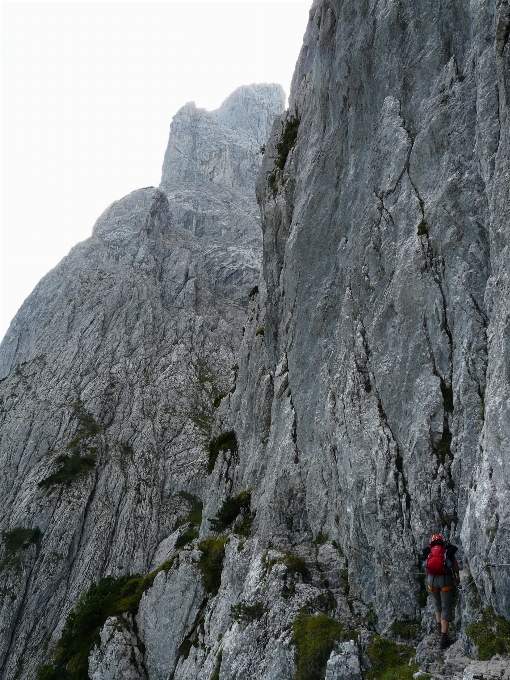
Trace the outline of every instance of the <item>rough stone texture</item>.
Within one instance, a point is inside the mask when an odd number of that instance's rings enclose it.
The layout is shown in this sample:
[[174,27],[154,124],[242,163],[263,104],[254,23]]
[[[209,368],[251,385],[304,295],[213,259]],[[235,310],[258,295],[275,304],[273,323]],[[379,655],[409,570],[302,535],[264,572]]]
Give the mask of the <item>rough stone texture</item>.
[[[226,422],[234,426],[240,441],[240,462],[233,474],[233,489],[253,487],[259,535],[285,534],[296,540],[322,531],[340,544],[348,559],[351,594],[376,607],[381,631],[394,619],[421,615],[415,598],[419,588],[419,552],[433,531],[440,531],[461,547],[460,554],[484,597],[501,615],[510,616],[508,567],[498,566],[510,563],[508,457],[509,353],[508,239],[510,174],[508,100],[509,46],[498,54],[495,32],[499,6],[496,2],[449,3],[447,9],[434,2],[323,2],[315,2],[294,77],[289,112],[275,123],[258,182],[264,234],[263,280],[258,307],[243,339],[236,390]],[[297,140],[282,170],[274,170],[283,129],[294,116],[300,119]],[[481,574],[486,563],[499,565]]]
[[[77,247],[39,286],[17,316],[2,349],[3,504],[0,516],[4,528],[39,526],[44,535],[11,563],[4,605],[8,679],[24,655],[23,677],[30,677],[38,644],[58,638],[66,613],[87,585],[104,573],[146,572],[171,557],[190,507],[178,491],[195,494],[205,502],[200,540],[212,536],[210,522],[226,498],[251,489],[252,531],[248,537],[228,528],[219,592],[214,596],[202,593],[199,539],[182,551],[145,594],[136,620],[150,678],[245,680],[290,680],[296,672],[293,624],[300,611],[321,612],[358,631],[359,653],[338,643],[329,660],[328,677],[358,677],[373,631],[389,634],[394,620],[422,621],[415,659],[436,678],[470,680],[480,673],[507,673],[507,660],[471,662],[464,628],[486,605],[510,618],[510,465],[509,274],[510,164],[508,3],[497,0],[419,0],[315,0],[295,73],[288,112],[277,119],[266,144],[264,131],[282,101],[279,88],[239,90],[211,115],[187,104],[174,120],[160,188],[140,190],[111,207],[99,221],[91,240]],[[429,631],[433,617],[421,600],[420,549],[437,530],[460,546],[464,588],[455,620],[457,642],[444,654]],[[67,451],[89,413],[101,427],[80,444],[96,450],[96,468],[68,487],[43,491],[36,484],[56,469],[56,454]],[[262,273],[257,292],[248,295],[258,264],[256,207],[249,193],[261,145],[266,148],[257,186],[263,229]],[[232,429],[237,433],[238,451],[221,450],[211,474],[207,476],[203,446],[209,435]],[[110,653],[124,659],[129,637],[124,635]],[[296,144],[281,145],[297,118]],[[256,112],[254,125],[241,113],[245,106]],[[230,392],[213,413],[214,396]]]
[[180,646],[185,638],[194,630],[202,606],[205,600],[205,594],[200,580],[200,576],[193,564],[199,557],[200,553],[190,555],[188,550],[179,555],[179,564],[167,573],[163,570],[158,573],[152,586],[141,599],[137,620],[140,637],[145,646],[145,661],[149,678],[156,680],[166,680],[174,670]]
[[325,680],[361,680],[361,671],[358,648],[354,641],[350,641],[342,644],[338,652],[333,651],[327,663]]
[[463,672],[462,680],[508,680],[510,677],[510,660],[499,658],[496,656],[489,661],[472,661]]
[[[260,263],[260,224],[254,193],[255,174],[262,155],[255,145],[271,118],[283,111],[283,92],[280,86],[240,87],[217,113],[208,114],[214,123],[185,137],[188,105],[177,115],[171,130],[169,147],[177,140],[190,163],[210,146],[236,143],[236,157],[223,159],[224,178],[218,176],[207,192],[211,203],[216,195],[215,208],[202,214],[200,233],[177,221],[178,200],[156,188],[140,189],[111,205],[97,221],[91,238],[75,247],[65,259],[41,281],[15,317],[0,349],[0,498],[0,528],[4,530],[40,528],[42,538],[6,563],[0,551],[3,585],[0,656],[1,678],[34,678],[36,666],[43,662],[42,645],[49,641],[48,656],[54,648],[68,612],[88,586],[105,574],[148,573],[155,559],[167,559],[175,541],[175,529],[192,508],[181,492],[203,497],[208,443],[216,402],[231,389],[235,379],[234,350],[239,343],[249,292],[257,280]],[[72,454],[95,456],[95,466],[68,483],[42,487],[37,485],[62,467],[58,457]],[[197,168],[194,178],[173,173],[175,185],[167,183],[173,165],[167,156],[163,188],[185,193],[187,202],[195,191],[198,203],[206,180]],[[244,194],[242,208],[236,205],[230,179],[240,173],[253,192]],[[243,220],[230,221],[237,210],[243,211]],[[214,139],[200,138],[213,128]],[[215,167],[211,158],[207,171]]]
[[[191,102],[182,107],[173,119],[162,171],[161,188],[168,197],[173,222],[190,231],[203,242],[215,237],[204,255],[208,270],[217,286],[212,290],[238,303],[246,305],[245,287],[257,280],[260,264],[261,241],[260,214],[255,197],[255,178],[261,163],[261,152],[276,114],[284,109],[285,95],[280,85],[244,85],[229,96],[218,110],[210,112],[198,108]],[[228,247],[218,248],[217,239],[223,240]],[[242,267],[235,266],[238,261],[243,263]]]
[[147,676],[143,666],[143,657],[137,646],[137,637],[132,631],[132,621],[130,616],[120,617],[109,617],[100,633],[101,645],[94,647],[89,660],[89,675],[91,680],[146,680]]

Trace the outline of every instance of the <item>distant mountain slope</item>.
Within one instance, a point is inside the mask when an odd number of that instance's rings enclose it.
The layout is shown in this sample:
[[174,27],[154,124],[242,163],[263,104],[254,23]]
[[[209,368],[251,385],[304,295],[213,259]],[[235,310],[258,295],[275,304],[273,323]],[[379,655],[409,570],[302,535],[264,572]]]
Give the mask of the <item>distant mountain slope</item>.
[[[284,95],[280,86],[252,85],[235,92],[218,112],[201,112],[202,118],[220,119],[210,151],[236,140],[236,164],[245,162],[242,183],[251,182],[252,192],[243,194],[241,207],[226,178],[207,188],[208,204],[216,202],[213,211],[200,213],[202,234],[175,218],[189,209],[157,188],[140,189],[111,205],[98,220],[90,239],[76,246],[38,285],[14,319],[0,349],[0,412],[1,488],[0,527],[5,532],[0,567],[4,584],[1,612],[3,678],[34,678],[42,647],[57,639],[67,614],[83,591],[105,574],[148,573],[154,560],[163,562],[178,534],[168,539],[203,494],[208,460],[205,451],[216,406],[235,381],[234,352],[239,343],[250,291],[258,280],[261,254],[260,226],[253,187],[261,158],[259,138],[269,131],[271,120],[283,110]],[[204,168],[184,178],[167,157],[163,187],[168,191],[185,187],[186,201],[203,201]],[[191,164],[207,150],[208,138],[199,129],[188,147],[182,137],[179,143]],[[178,113],[170,137],[170,146],[181,132],[189,104]],[[241,211],[243,220],[232,217]]]

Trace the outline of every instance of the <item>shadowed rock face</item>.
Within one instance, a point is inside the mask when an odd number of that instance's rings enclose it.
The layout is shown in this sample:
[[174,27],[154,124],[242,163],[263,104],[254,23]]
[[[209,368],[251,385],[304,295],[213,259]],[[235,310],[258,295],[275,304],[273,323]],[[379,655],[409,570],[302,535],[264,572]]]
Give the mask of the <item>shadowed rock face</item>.
[[[99,217],[90,239],[76,246],[39,284],[18,312],[3,342],[0,355],[0,444],[1,448],[0,527],[6,531],[39,529],[42,534],[8,552],[8,541],[4,541],[2,559],[1,654],[4,678],[35,677],[35,669],[42,660],[41,645],[57,640],[68,612],[87,587],[105,574],[148,573],[154,560],[164,562],[178,535],[169,538],[191,509],[179,492],[202,497],[207,464],[204,446],[209,439],[216,401],[233,387],[234,349],[239,345],[249,292],[258,279],[261,250],[260,226],[253,187],[261,156],[259,138],[269,133],[270,120],[282,112],[284,96],[280,86],[252,86],[236,91],[218,112],[200,114],[213,120],[214,142],[195,129],[193,146],[180,141],[180,149],[198,170],[180,182],[180,171],[166,160],[163,187],[169,193],[185,186],[186,201],[201,200],[205,169],[199,167],[199,156],[236,140],[236,162],[248,159],[240,183],[251,180],[252,194],[243,196],[243,206],[236,205],[238,195],[224,176],[208,189],[208,210],[199,214],[204,233],[195,234],[175,217],[189,209],[157,187],[140,189],[113,204]],[[97,656],[93,669],[109,668],[123,655],[118,651]],[[127,646],[132,635],[115,635],[115,627],[103,638]],[[171,130],[172,141],[180,121],[188,107],[184,107]],[[223,167],[228,176],[236,173],[226,160]],[[233,218],[244,209],[243,220]]]
[[[495,0],[441,3],[430,0],[319,0],[314,2],[294,78],[289,111],[279,116],[266,143],[265,130],[283,102],[279,88],[241,88],[212,114],[186,104],[173,121],[160,189],[142,189],[110,207],[99,220],[92,236],[42,281],[17,316],[2,348],[3,488],[2,527],[42,530],[17,536],[24,546],[7,555],[10,538],[3,536],[7,582],[3,608],[8,654],[3,678],[12,678],[19,659],[27,659],[19,677],[29,677],[41,657],[37,647],[50,637],[49,657],[68,611],[87,586],[102,575],[154,571],[135,612],[107,618],[89,658],[89,675],[95,679],[290,680],[305,671],[305,637],[318,620],[336,631],[334,619],[349,630],[334,648],[322,640],[324,661],[308,668],[308,677],[359,678],[373,631],[387,633],[395,620],[417,628],[416,645],[431,622],[421,597],[418,552],[437,530],[459,546],[465,569],[458,633],[489,603],[501,615],[510,617],[509,564],[509,271],[510,165],[508,5]],[[436,639],[426,635],[418,649],[418,661],[439,676],[468,680],[474,672],[461,638],[447,668],[440,663]],[[262,275],[245,316],[248,287],[255,281],[259,237],[252,185],[261,144],[266,149],[257,184],[263,235]],[[205,502],[199,538],[178,550],[193,497]],[[248,497],[252,505],[225,522],[224,543],[216,541],[209,521]],[[223,441],[209,475],[203,443],[211,436],[232,431]],[[79,466],[75,479],[59,485],[50,482]],[[73,466],[57,457],[74,455]]]

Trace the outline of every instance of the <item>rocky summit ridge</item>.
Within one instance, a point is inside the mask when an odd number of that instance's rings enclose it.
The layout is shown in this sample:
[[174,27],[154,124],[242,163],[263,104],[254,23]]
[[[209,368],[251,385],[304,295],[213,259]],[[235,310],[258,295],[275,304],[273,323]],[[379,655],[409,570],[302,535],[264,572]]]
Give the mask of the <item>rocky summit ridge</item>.
[[[439,3],[434,0],[314,0],[286,111],[279,86],[241,87],[214,113],[186,104],[173,120],[160,189],[141,189],[111,206],[97,221],[92,238],[76,247],[39,285],[17,315],[1,347],[2,547],[2,679],[79,677],[101,680],[251,680],[350,680],[510,678],[510,466],[509,240],[510,232],[510,12],[506,0]],[[463,589],[457,596],[450,650],[438,650],[419,554],[435,530],[459,546]]]

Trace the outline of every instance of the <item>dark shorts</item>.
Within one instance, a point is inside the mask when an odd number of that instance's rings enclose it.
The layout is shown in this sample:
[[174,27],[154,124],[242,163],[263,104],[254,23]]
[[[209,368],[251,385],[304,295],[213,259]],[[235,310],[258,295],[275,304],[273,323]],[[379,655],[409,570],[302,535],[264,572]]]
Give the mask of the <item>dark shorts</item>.
[[[451,590],[435,592],[429,591],[434,603],[435,611],[437,612],[441,612],[441,620],[452,621],[452,612],[455,588],[449,589]],[[427,584],[434,588],[439,589],[446,586],[450,586],[454,584],[454,580],[451,575],[441,576],[437,576],[427,575]]]

